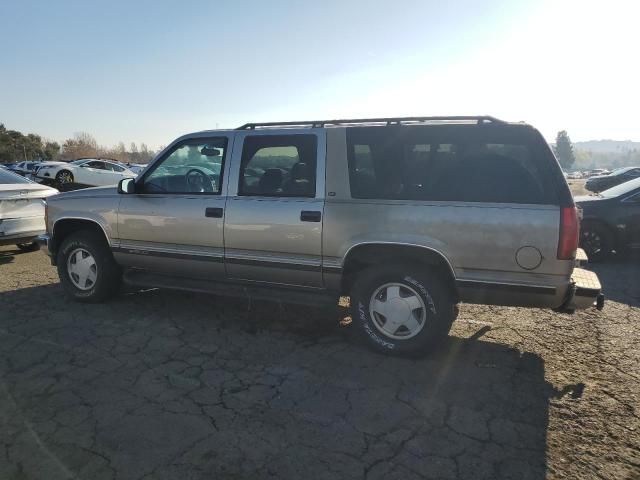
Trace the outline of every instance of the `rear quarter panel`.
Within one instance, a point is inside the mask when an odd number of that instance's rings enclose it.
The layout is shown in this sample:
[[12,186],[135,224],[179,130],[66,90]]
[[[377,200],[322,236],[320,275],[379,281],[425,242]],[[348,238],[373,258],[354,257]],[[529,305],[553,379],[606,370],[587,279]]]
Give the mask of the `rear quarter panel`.
[[[498,293],[487,294],[475,292],[462,299],[479,303],[549,307],[559,306],[565,296],[569,277],[573,268],[573,262],[556,260],[560,222],[559,207],[547,205],[527,205],[350,199],[344,130],[329,130],[328,140],[327,181],[327,197],[324,214],[323,247],[324,265],[330,268],[341,267],[349,250],[358,245],[369,243],[389,243],[422,246],[436,251],[446,258],[457,281],[470,285],[488,283],[543,287],[548,287],[544,294],[532,294],[522,290],[503,289]],[[528,246],[536,247],[542,257],[539,266],[529,271],[521,267],[516,260],[518,249]],[[334,279],[328,275],[325,280],[330,284]]]

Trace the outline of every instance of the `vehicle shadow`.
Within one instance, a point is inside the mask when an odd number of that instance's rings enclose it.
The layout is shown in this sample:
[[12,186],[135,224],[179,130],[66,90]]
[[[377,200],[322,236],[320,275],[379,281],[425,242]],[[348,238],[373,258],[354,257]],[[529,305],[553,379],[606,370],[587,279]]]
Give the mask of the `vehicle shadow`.
[[1,247],[0,248],[0,265],[10,263],[14,261],[15,254],[16,255],[22,253],[19,249],[9,249]]
[[640,307],[640,253],[626,253],[614,255],[598,263],[589,263],[585,268],[598,274],[606,299],[626,304],[633,307]]
[[[341,478],[431,478],[544,480],[547,474],[546,441],[550,400],[564,396],[579,397],[585,385],[570,385],[556,391],[546,380],[541,356],[482,339],[486,326],[467,338],[452,337],[434,353],[422,359],[393,358],[374,353],[348,340],[350,326],[341,326],[338,317],[316,309],[168,291],[150,290],[125,293],[106,304],[90,305],[68,302],[57,284],[0,293],[0,325],[0,347],[6,360],[0,363],[0,377],[24,420],[44,446],[22,442],[19,458],[38,458],[38,449],[44,448],[72,473],[91,471],[95,478],[114,469],[131,479],[166,469],[168,478],[257,477],[300,478],[326,477],[328,461],[333,476]],[[15,416],[0,410],[0,432],[8,429]],[[82,442],[89,437],[90,448]]]

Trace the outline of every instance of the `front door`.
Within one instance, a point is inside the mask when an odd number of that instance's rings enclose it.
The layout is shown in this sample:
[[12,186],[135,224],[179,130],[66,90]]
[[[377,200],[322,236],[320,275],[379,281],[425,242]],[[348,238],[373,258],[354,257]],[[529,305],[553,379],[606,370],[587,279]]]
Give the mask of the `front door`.
[[145,269],[154,272],[194,278],[219,279],[225,277],[224,262],[223,222],[226,201],[225,188],[225,159],[233,139],[231,135],[222,136],[194,138],[177,142],[136,181],[136,193],[122,195],[118,213],[118,243],[115,250],[116,259],[123,265]]
[[295,133],[280,130],[239,133],[235,140],[233,164],[225,224],[225,261],[229,278],[298,286],[322,287],[321,262],[321,243],[324,200],[324,160],[326,143],[323,130]]
[[628,231],[628,235],[629,243],[632,248],[640,248],[640,192],[628,197],[621,202],[619,207],[621,211],[621,222]]

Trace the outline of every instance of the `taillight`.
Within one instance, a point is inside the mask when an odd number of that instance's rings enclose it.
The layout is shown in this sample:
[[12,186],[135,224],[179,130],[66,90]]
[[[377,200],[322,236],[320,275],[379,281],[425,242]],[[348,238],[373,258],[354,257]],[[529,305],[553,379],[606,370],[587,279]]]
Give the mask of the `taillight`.
[[47,232],[48,233],[49,233],[48,226],[48,204],[46,200],[47,199],[42,199],[42,203],[44,204],[44,214],[45,228]]
[[560,214],[560,231],[557,255],[558,260],[570,260],[575,258],[576,252],[578,246],[579,232],[579,225],[577,211],[575,205],[570,207],[562,207]]

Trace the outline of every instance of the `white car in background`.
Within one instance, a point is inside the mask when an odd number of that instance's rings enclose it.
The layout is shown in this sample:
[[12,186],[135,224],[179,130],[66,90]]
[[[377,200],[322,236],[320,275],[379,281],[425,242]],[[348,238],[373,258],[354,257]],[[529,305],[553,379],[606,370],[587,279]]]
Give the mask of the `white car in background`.
[[34,241],[36,237],[46,232],[45,219],[45,199],[58,193],[56,189],[33,182],[7,169],[0,168],[0,245],[15,244],[22,250],[28,251],[38,248]]
[[39,167],[35,175],[38,182],[54,181],[60,185],[76,184],[86,186],[105,186],[116,185],[121,180],[125,178],[134,178],[138,175],[125,166],[114,161],[101,159],[82,159],[69,162],[46,162]]

